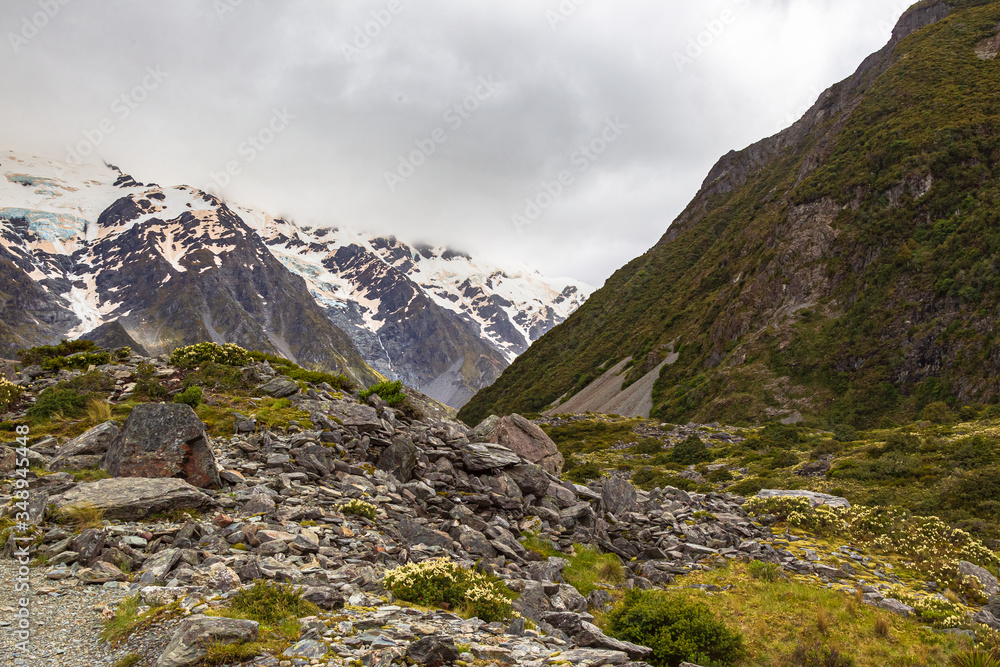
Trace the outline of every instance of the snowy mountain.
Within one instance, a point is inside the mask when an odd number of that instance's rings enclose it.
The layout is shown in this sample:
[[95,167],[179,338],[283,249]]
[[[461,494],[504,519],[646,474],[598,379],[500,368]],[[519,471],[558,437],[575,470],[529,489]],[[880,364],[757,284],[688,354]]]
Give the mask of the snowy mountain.
[[138,183],[113,166],[66,166],[47,159],[0,154],[0,217],[0,345],[8,349],[81,336],[115,321],[136,341],[154,353],[199,340],[227,341],[282,354],[301,363],[340,369],[367,383],[378,373],[414,387],[445,403],[458,406],[491,381],[528,345],[575,310],[592,290],[576,281],[547,279],[527,268],[503,269],[447,249],[408,245],[395,239],[337,229],[303,227],[261,212],[221,202],[213,196],[188,186],[166,187]]

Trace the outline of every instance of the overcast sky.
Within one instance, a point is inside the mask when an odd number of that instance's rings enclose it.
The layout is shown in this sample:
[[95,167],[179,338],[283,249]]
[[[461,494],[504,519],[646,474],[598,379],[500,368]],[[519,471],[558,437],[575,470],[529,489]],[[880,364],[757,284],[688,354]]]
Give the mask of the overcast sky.
[[694,195],[711,166],[725,151],[740,149],[794,122],[827,86],[848,76],[868,54],[882,47],[908,2],[895,0],[287,0],[4,0],[0,8],[0,119],[6,148],[62,159],[107,160],[143,181],[211,188],[229,200],[286,215],[304,224],[344,226],[454,247],[509,264],[523,261],[549,275],[571,276],[598,286],[617,268],[650,247]]

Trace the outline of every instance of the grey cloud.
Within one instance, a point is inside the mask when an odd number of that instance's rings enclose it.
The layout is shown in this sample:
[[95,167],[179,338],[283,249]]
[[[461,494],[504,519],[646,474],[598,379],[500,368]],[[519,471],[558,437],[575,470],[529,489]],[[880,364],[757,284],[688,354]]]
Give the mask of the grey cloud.
[[[802,112],[822,89],[848,74],[887,39],[885,28],[904,10],[898,0],[665,0],[496,0],[476,2],[402,0],[393,14],[389,0],[265,2],[261,0],[69,1],[15,53],[8,39],[39,7],[38,1],[16,0],[0,7],[0,26],[8,37],[0,47],[3,96],[0,113],[9,148],[62,157],[110,116],[115,129],[97,144],[92,157],[112,161],[141,180],[206,186],[234,159],[241,169],[224,193],[229,199],[320,225],[344,225],[454,246],[509,263],[524,261],[549,274],[563,274],[600,284],[612,271],[652,245],[693,195],[711,164],[722,154],[770,134]],[[564,170],[574,179],[534,223],[518,232],[511,219]],[[141,83],[146,66],[159,66],[170,75],[122,120],[111,111],[115,100]],[[599,137],[607,120],[617,117],[629,126],[584,172],[573,161],[574,151]],[[405,182],[391,192],[385,177],[440,129],[445,138]],[[252,161],[239,150],[242,142],[266,127],[276,108],[295,117]],[[456,128],[444,114],[476,91],[483,77],[498,84]],[[700,39],[705,46],[681,68],[676,57]]]

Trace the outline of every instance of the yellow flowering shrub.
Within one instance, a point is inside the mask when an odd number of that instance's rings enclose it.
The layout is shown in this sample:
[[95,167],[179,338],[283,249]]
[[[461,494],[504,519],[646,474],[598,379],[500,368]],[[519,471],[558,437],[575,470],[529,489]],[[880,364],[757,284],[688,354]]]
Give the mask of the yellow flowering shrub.
[[360,516],[364,517],[374,522],[377,515],[377,506],[358,499],[352,499],[340,507],[340,511],[345,514]]
[[5,410],[22,396],[23,390],[19,386],[0,376],[0,410]]
[[517,615],[510,605],[515,594],[500,580],[495,577],[462,567],[447,558],[443,557],[405,565],[386,572],[383,578],[383,585],[399,599],[422,605],[453,608],[465,608],[472,614],[487,622],[507,620]]
[[985,594],[978,579],[960,574],[958,562],[964,560],[985,567],[1000,565],[1000,555],[990,550],[966,531],[952,528],[936,517],[914,515],[899,507],[870,507],[858,505],[847,508],[836,508],[824,505],[813,508],[807,499],[793,497],[751,498],[742,506],[750,517],[772,516],[776,520],[815,534],[829,536],[836,535],[853,541],[866,541],[871,547],[887,555],[896,555],[908,559],[907,567],[962,595],[972,603],[985,603]]
[[222,345],[210,342],[205,342],[178,348],[171,353],[170,363],[175,366],[187,368],[210,362],[232,366],[243,366],[252,363],[253,359],[248,351],[239,346],[232,343],[226,343]]

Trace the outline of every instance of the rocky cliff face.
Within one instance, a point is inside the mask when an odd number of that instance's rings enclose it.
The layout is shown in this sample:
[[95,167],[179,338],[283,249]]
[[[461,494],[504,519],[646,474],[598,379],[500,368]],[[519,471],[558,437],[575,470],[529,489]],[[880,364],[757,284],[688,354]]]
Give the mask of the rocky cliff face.
[[493,385],[469,404],[461,416],[472,423],[494,411],[554,409],[585,388],[606,370],[631,357],[620,376],[623,390],[668,359],[651,391],[652,414],[665,419],[754,421],[810,415],[867,425],[886,415],[912,416],[933,401],[985,402],[1000,394],[987,314],[1000,304],[1000,292],[988,275],[1000,249],[993,235],[997,191],[996,128],[1000,122],[992,91],[999,81],[995,61],[979,53],[997,35],[1000,13],[997,2],[919,3],[902,17],[887,47],[865,60],[854,75],[825,92],[801,120],[781,133],[723,157],[711,171],[698,194],[652,249],[623,268],[572,317],[538,342]]
[[345,230],[303,228],[249,209],[232,208],[210,195],[188,187],[142,185],[114,168],[68,167],[47,160],[9,155],[0,160],[5,179],[0,182],[0,279],[5,297],[0,324],[0,341],[11,354],[15,349],[82,335],[104,335],[104,325],[119,324],[123,334],[154,354],[199,341],[230,342],[287,356],[299,363],[344,371],[362,383],[374,382],[377,373],[402,381],[450,405],[460,406],[478,390],[492,382],[518,353],[575,309],[590,291],[574,281],[550,281],[527,269],[512,273],[446,249],[412,248],[392,238],[358,235]]

